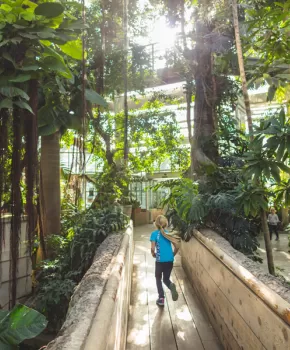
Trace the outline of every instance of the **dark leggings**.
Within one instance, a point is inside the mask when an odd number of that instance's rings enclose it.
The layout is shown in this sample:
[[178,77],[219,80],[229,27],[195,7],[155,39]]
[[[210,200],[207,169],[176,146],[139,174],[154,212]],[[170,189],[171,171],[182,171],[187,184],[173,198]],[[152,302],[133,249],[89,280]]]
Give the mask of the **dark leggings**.
[[278,227],[277,225],[273,225],[269,224],[270,238],[272,241],[272,237],[273,231],[276,235],[277,240],[279,237],[278,231]]
[[173,262],[156,262],[155,271],[155,275],[157,288],[158,290],[159,298],[164,298],[164,291],[162,285],[162,273],[163,275],[163,282],[169,289],[170,287],[172,282],[170,280],[170,275],[173,268]]

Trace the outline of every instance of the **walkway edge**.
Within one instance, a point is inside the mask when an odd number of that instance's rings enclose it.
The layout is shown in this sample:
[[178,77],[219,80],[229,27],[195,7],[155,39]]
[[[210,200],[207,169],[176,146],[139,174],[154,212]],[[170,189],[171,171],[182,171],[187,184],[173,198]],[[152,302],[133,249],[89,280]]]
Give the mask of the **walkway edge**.
[[83,348],[85,350],[124,350],[126,345],[128,317],[129,313],[131,286],[131,280],[133,264],[133,255],[134,251],[133,236],[133,229],[130,225],[124,234],[121,245],[113,263],[113,267],[109,278],[106,285],[99,305],[92,323],[91,328]]
[[193,233],[196,239],[197,239],[209,250],[228,268],[250,289],[271,308],[274,313],[275,313],[281,318],[290,326],[290,304],[286,301],[275,292],[260,281],[252,274],[248,270],[238,263],[225,252],[220,248],[218,247],[216,243],[203,235],[197,230],[193,230]]

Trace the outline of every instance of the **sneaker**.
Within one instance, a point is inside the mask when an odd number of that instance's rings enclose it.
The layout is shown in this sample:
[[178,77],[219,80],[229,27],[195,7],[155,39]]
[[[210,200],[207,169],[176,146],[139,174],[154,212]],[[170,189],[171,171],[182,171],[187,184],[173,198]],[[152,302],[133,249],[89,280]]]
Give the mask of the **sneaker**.
[[164,298],[158,298],[156,302],[157,305],[160,306],[164,306]]
[[279,241],[279,238],[278,237],[274,240]]
[[178,299],[178,293],[176,289],[176,287],[174,283],[171,283],[170,288],[171,293],[172,297],[173,302],[174,301],[177,301]]

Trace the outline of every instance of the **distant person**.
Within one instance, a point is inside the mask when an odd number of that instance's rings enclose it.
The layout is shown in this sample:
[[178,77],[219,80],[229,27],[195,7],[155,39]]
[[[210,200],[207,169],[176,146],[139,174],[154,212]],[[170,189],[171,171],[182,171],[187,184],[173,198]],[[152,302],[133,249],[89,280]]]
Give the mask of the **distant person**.
[[280,221],[276,212],[275,208],[272,207],[270,210],[270,214],[268,216],[268,222],[270,234],[270,238],[272,241],[272,235],[274,231],[276,235],[276,241],[280,240],[279,239],[278,226],[278,224]]
[[166,217],[160,214],[156,219],[155,224],[157,230],[153,231],[150,238],[151,244],[151,253],[154,258],[156,258],[155,269],[155,274],[156,282],[158,293],[158,298],[156,302],[157,306],[164,306],[164,300],[165,296],[162,284],[162,276],[163,278],[163,283],[168,287],[171,292],[172,298],[175,302],[178,298],[178,293],[175,284],[171,282],[170,277],[173,267],[174,257],[178,252],[178,248],[176,245],[173,252],[172,245],[170,240],[166,238],[167,234],[169,237],[168,231],[164,231],[168,226],[168,221]]

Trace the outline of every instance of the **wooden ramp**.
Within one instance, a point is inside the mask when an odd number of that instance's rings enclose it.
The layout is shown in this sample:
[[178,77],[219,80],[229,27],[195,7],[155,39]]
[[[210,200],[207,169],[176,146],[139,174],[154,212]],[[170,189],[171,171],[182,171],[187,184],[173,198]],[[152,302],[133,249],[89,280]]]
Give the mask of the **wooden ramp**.
[[166,304],[164,308],[160,308],[156,306],[157,293],[154,274],[154,266],[155,262],[150,253],[150,244],[149,240],[150,234],[154,229],[153,224],[134,228],[134,235],[135,247],[131,297],[129,324],[126,350],[137,350],[141,349],[150,350],[219,350],[223,349],[200,303],[181,266],[180,256],[176,256],[172,278],[177,287],[179,294],[179,298],[177,302],[172,301],[170,293],[164,286],[166,293]]

